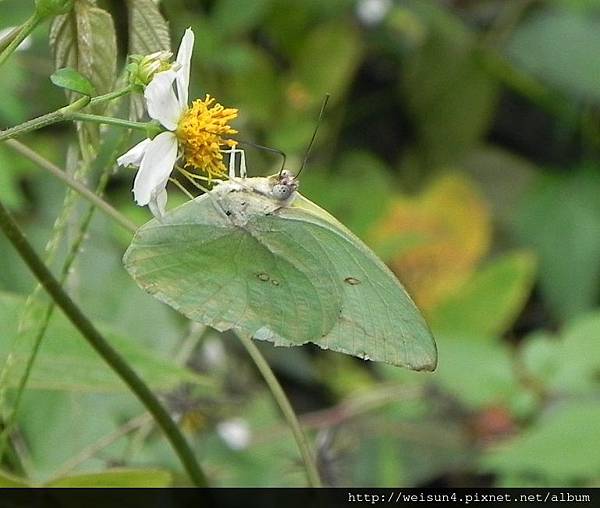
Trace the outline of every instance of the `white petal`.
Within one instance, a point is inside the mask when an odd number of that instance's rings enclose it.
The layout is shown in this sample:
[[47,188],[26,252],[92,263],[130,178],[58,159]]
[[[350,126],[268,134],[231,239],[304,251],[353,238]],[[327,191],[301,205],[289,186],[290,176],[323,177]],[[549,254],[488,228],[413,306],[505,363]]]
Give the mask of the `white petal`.
[[175,135],[170,132],[163,132],[155,137],[150,143],[147,148],[136,176],[133,189],[135,201],[141,206],[147,205],[152,198],[153,194],[157,196],[162,187],[164,189],[177,157],[177,141]]
[[195,38],[194,33],[189,27],[185,32],[179,47],[177,58],[177,63],[181,66],[177,72],[176,83],[179,103],[183,110],[187,107],[188,101],[188,96],[189,80],[191,59]]
[[164,182],[164,187],[160,188],[158,191],[153,193],[148,205],[151,212],[160,222],[165,212],[167,200],[167,196],[166,185],[167,181]]
[[150,139],[145,139],[134,146],[128,151],[117,159],[117,164],[120,166],[134,166],[139,167],[146,149],[148,145],[151,141]]
[[144,95],[146,100],[148,113],[151,118],[160,122],[166,128],[170,130],[175,130],[182,111],[174,92],[172,85],[177,73],[172,70],[167,70],[156,74],[145,90]]

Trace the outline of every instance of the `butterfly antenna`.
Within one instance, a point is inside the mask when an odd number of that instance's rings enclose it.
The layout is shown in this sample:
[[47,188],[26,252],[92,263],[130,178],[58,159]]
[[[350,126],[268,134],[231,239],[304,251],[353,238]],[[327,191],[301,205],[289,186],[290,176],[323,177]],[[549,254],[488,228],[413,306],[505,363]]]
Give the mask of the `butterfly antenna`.
[[302,164],[298,172],[295,176],[296,179],[305,167],[312,148],[320,125],[328,102],[330,97],[330,93],[327,93],[324,98],[321,107],[317,122],[310,141],[305,152]]
[[267,151],[278,154],[282,157],[282,163],[281,167],[280,172],[284,169],[287,157],[285,153],[281,150],[269,147],[264,146],[253,142],[245,141],[238,141],[238,143],[243,145],[250,146]]

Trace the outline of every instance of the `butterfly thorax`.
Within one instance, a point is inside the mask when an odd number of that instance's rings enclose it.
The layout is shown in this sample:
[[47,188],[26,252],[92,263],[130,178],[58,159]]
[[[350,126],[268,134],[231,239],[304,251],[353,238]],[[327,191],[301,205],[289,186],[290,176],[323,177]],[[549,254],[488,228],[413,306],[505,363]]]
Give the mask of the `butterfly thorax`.
[[218,204],[226,215],[238,226],[244,226],[250,218],[259,215],[270,215],[282,208],[290,206],[297,195],[296,191],[298,184],[288,172],[270,177],[261,177],[243,178],[235,177],[217,184],[211,193],[215,197]]

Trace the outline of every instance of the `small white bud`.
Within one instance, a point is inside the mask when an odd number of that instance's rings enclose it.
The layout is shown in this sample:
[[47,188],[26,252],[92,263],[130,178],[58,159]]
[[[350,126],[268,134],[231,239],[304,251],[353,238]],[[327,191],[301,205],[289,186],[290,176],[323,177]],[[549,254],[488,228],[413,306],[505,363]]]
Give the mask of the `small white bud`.
[[360,21],[366,25],[371,26],[376,25],[382,22],[388,13],[392,6],[391,0],[359,0],[356,7],[356,14]]
[[249,446],[251,438],[251,430],[246,420],[239,418],[229,420],[218,423],[216,429],[218,434],[229,447],[234,450],[243,450]]

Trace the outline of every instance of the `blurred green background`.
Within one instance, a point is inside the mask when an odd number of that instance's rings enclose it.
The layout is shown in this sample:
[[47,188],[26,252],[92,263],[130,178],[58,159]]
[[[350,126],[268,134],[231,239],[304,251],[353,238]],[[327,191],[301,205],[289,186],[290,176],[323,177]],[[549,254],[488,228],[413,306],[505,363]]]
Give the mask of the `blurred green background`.
[[[439,368],[433,373],[416,373],[305,346],[291,350],[258,344],[277,373],[314,442],[324,480],[332,486],[598,486],[600,482],[600,158],[600,0],[220,0],[208,1],[172,0],[161,3],[175,49],[188,25],[196,32],[190,97],[215,96],[223,105],[239,108],[239,138],[284,150],[294,171],[311,136],[324,93],[332,95],[310,162],[301,179],[301,192],[337,217],[371,246],[398,275],[427,317],[439,345]],[[67,287],[88,313],[110,330],[112,339],[163,395],[181,421],[216,486],[301,486],[306,482],[295,445],[262,381],[234,337],[197,329],[137,288],[119,263],[131,236],[97,213]],[[165,485],[182,481],[179,465],[156,429],[130,424],[141,408],[58,314],[52,321],[26,393],[14,439],[28,477],[40,483],[59,478],[68,485],[103,483],[107,469],[153,467],[152,471],[119,475],[114,484]],[[53,71],[46,24],[34,31],[31,47],[17,53],[0,73],[0,129],[61,107],[65,97],[47,78]],[[41,251],[63,203],[65,188],[23,157],[0,145],[0,198],[9,205]],[[15,335],[23,301],[33,288],[33,280],[6,240],[0,236],[0,353],[4,359]],[[65,123],[26,136],[21,140],[63,168],[74,129]],[[105,197],[135,221],[148,220],[148,211],[134,206],[131,196],[133,170],[115,169]],[[98,2],[114,16],[121,68],[133,29],[122,1]],[[0,3],[0,28],[22,23],[31,14],[31,2],[5,0]],[[249,147],[247,157],[251,176],[273,174],[281,162],[271,154]],[[186,196],[171,188],[170,207],[184,201]]]

